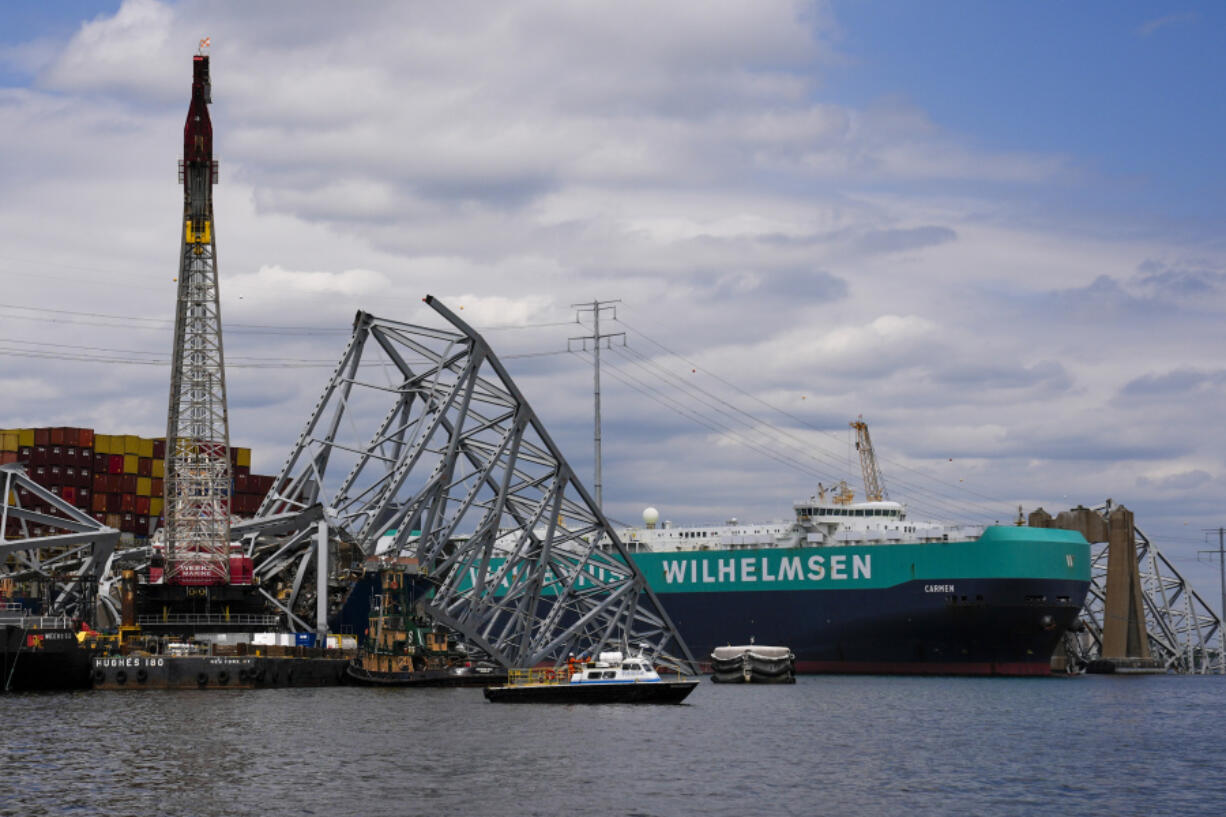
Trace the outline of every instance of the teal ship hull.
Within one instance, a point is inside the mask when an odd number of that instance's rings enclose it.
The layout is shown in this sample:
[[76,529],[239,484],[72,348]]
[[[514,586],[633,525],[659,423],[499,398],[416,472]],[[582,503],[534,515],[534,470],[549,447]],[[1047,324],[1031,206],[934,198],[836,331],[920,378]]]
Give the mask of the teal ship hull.
[[795,653],[798,673],[886,673],[982,675],[1049,675],[1051,656],[1066,629],[1079,616],[1090,582],[1090,546],[1078,532],[1023,527],[989,527],[978,539],[967,541],[634,553],[634,558],[695,657],[702,661],[717,646],[752,643],[786,645]]

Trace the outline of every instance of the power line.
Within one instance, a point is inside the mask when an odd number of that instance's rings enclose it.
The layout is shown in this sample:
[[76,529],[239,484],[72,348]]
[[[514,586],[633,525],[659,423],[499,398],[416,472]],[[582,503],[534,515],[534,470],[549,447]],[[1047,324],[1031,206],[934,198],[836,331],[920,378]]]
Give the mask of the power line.
[[[633,332],[670,355],[674,356],[694,369],[700,371],[750,399],[807,428],[835,439],[841,440],[835,433],[813,425],[808,421],[770,403],[740,387],[694,361],[673,350],[625,321],[624,317],[618,317],[617,321]],[[977,492],[965,486],[947,482],[918,469],[886,456],[880,456],[879,459],[892,465],[914,473],[926,479],[941,483],[958,491],[974,495],[982,499],[995,503],[1004,503],[1002,499]],[[898,481],[896,477],[892,477],[892,481]]]

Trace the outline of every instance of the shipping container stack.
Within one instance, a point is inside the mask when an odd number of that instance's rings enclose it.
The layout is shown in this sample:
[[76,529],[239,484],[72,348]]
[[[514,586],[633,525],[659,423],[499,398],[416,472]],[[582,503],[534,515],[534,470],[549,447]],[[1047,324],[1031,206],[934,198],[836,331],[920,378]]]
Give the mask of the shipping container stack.
[[[164,497],[165,440],[130,435],[95,434],[92,429],[57,427],[0,430],[0,464],[20,462],[31,479],[76,507],[92,515],[96,520],[136,539],[146,539],[161,525]],[[241,517],[253,516],[275,477],[250,474],[251,449],[231,448],[233,479],[231,514]],[[23,488],[17,498],[23,507],[45,512],[51,509]],[[18,533],[16,520],[10,520],[5,537],[14,537]],[[54,531],[37,526],[30,531],[34,535],[48,535]]]

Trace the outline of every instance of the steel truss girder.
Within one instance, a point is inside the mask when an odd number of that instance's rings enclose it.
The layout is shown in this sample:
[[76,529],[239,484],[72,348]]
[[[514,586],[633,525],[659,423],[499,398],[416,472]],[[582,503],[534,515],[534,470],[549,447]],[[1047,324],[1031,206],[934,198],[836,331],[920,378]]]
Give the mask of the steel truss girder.
[[[452,325],[449,329],[423,327],[357,313],[352,336],[256,518],[284,518],[322,503],[331,534],[354,545],[364,557],[390,554],[415,558],[433,586],[425,611],[506,667],[563,661],[567,655],[636,645],[661,663],[693,668],[692,656],[641,572],[499,360],[482,337],[438,301],[428,296],[425,302]],[[279,591],[283,607],[303,620],[311,618],[300,579],[315,556],[310,525],[306,524],[273,544],[247,540],[263,587]]]
[[[1151,655],[1163,663],[1168,671],[1187,674],[1226,674],[1226,632],[1219,617],[1140,528],[1134,525],[1138,568],[1144,606],[1145,622]],[[1092,546],[1091,585],[1080,617],[1085,629],[1080,633],[1065,633],[1065,649],[1083,665],[1101,657],[1108,553],[1107,543],[1096,543]],[[1111,508],[1105,505],[1093,509],[1106,518]]]
[[[20,464],[0,465],[0,577],[16,580],[34,580],[47,584],[49,589],[47,614],[96,622],[94,600],[104,595],[98,592],[100,583],[106,575],[119,538],[119,531],[102,524],[29,478]],[[50,512],[38,512],[22,506],[21,497],[24,492],[52,508]],[[9,539],[6,535],[10,521],[17,521],[18,538]],[[33,526],[52,528],[55,532],[33,536]]]

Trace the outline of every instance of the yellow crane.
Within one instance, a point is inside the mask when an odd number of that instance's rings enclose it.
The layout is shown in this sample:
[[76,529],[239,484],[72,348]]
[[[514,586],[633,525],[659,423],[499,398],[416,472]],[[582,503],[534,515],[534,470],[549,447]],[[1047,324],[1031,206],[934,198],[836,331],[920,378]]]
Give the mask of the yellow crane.
[[881,501],[886,498],[885,486],[878,468],[867,425],[861,418],[849,424],[857,434],[856,448],[859,453],[861,463],[866,499],[870,501]]

